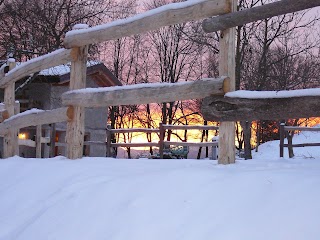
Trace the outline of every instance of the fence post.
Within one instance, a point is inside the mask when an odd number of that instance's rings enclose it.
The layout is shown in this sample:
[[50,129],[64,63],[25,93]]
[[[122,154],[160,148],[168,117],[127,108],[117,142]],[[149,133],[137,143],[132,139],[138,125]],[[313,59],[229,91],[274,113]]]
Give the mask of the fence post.
[[285,123],[281,123],[280,126],[280,157],[283,157],[284,153],[284,131]]
[[[4,158],[6,158],[11,157],[15,155],[19,155],[18,135],[19,129],[11,128],[8,132],[4,137]],[[9,117],[13,116],[15,113],[15,83],[10,83],[5,87],[4,92],[4,99],[5,107],[8,112]],[[9,57],[8,61],[9,71],[13,69],[16,65],[15,59]]]
[[111,125],[107,125],[106,132],[107,141],[106,144],[107,145],[106,154],[107,157],[111,157]]
[[40,125],[36,126],[36,158],[41,158],[41,145],[42,131],[42,127],[43,126]]
[[[225,91],[235,91],[235,37],[235,28],[231,28],[221,31],[219,43],[220,48],[219,57],[219,76],[228,76],[230,79],[230,84]],[[235,122],[221,122],[219,130],[219,149],[218,164],[228,164],[235,163]],[[231,12],[236,11],[237,7],[237,0],[227,0],[231,7]]]
[[[85,108],[83,107],[74,106],[74,118],[67,123],[66,144],[67,142],[67,157],[70,159],[77,159],[82,158],[83,154],[84,138],[84,134],[85,128],[84,124],[85,112]],[[87,66],[88,44],[87,46],[72,48],[72,56],[70,76],[70,90],[82,89],[86,87],[86,72]],[[88,28],[88,25],[82,24],[78,24],[72,29],[79,29]]]
[[286,134],[288,142],[288,152],[289,158],[293,158],[294,156],[293,148],[292,143],[293,145],[292,141],[293,137],[293,133],[292,131],[288,132],[290,131],[286,131]]
[[48,139],[48,138],[50,139],[50,143],[45,143],[44,146],[44,152],[43,157],[45,158],[49,158],[50,154],[50,147],[51,141],[50,134],[50,130],[47,126],[46,124],[45,131],[45,138]]
[[165,132],[165,130],[163,126],[163,123],[159,123],[159,128],[160,134],[159,139],[160,137],[159,144],[159,149],[160,159],[163,159],[164,142]]
[[55,157],[55,150],[56,134],[56,124],[54,123],[51,124],[50,135],[50,157]]

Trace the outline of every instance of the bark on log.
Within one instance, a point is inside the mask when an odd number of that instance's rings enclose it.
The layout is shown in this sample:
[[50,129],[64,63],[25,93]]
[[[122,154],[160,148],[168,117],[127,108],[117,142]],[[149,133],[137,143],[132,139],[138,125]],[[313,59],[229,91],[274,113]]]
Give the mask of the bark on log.
[[[74,118],[70,121],[67,122],[66,142],[67,144],[67,157],[70,159],[80,159],[83,155],[84,137],[85,127],[84,123],[85,119],[85,110],[83,106],[73,106],[74,110]],[[88,45],[83,47],[73,49],[73,61],[71,62],[70,83],[70,90],[85,88],[86,84],[86,74],[87,66],[86,68],[88,54],[88,50],[89,46]]]
[[15,128],[19,129],[20,128],[25,128],[25,127],[41,125],[60,122],[69,121],[72,119],[72,107],[67,107],[69,108],[64,107],[66,108],[60,108],[51,110],[47,110],[42,112],[32,112],[28,114],[24,114],[20,116],[15,116],[6,120],[2,123],[0,123],[0,136],[7,134],[10,129]]
[[110,40],[115,40],[124,37],[144,33],[148,31],[155,30],[161,27],[187,22],[226,13],[229,11],[230,7],[225,0],[205,0],[200,2],[190,3],[176,3],[169,6],[163,6],[135,16],[130,18],[116,21],[108,24],[100,25],[90,28],[87,30],[81,30],[68,32],[64,41],[64,46],[67,48],[78,47]]
[[311,8],[318,6],[320,6],[320,0],[283,0],[244,10],[238,12],[225,14],[209,19],[204,20],[202,26],[205,32],[215,32],[220,30],[224,30],[232,27],[239,26],[252,22],[284,14],[286,14]]
[[85,107],[104,107],[108,106],[131,105],[138,104],[157,103],[175,101],[181,100],[200,99],[204,97],[217,94],[222,95],[226,92],[225,87],[230,79],[224,77],[216,79],[210,79],[170,84],[141,84],[118,87],[114,87],[103,88],[91,91],[84,90],[73,91],[62,94],[62,101],[64,105],[80,106]]
[[281,98],[250,99],[242,98],[221,97],[218,96],[214,97],[208,97],[203,100],[201,108],[202,113],[205,119],[209,121],[240,121],[244,120],[248,121],[257,120],[279,120],[284,119],[297,118],[320,117],[320,97],[312,96]]

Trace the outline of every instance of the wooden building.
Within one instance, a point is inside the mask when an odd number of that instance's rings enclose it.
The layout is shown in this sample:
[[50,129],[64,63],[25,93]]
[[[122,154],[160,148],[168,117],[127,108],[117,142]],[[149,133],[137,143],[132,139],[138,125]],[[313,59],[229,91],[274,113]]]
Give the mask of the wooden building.
[[[61,65],[44,70],[33,76],[22,79],[16,83],[16,100],[20,102],[20,112],[22,112],[34,108],[49,110],[62,107],[61,99],[61,95],[65,92],[69,90],[70,72],[70,65]],[[103,107],[104,108],[96,108],[86,109],[85,120],[85,137],[86,141],[94,141],[105,142],[106,140],[107,108]],[[87,78],[86,87],[91,88],[117,86],[123,85],[119,81],[103,63],[95,61],[88,61],[87,66]],[[57,123],[55,127],[56,133],[55,138],[57,142],[55,149],[55,155],[65,155],[66,145],[65,147],[66,123]],[[95,145],[85,146],[83,151],[85,156],[93,156],[106,157],[106,145],[99,145]],[[35,157],[35,148],[31,148],[26,146],[20,146],[20,156],[29,157]],[[35,128],[20,129],[20,137],[24,137],[28,139],[34,138],[35,134]],[[48,146],[43,147],[43,156],[48,156]],[[47,133],[44,127],[42,135],[45,136]]]

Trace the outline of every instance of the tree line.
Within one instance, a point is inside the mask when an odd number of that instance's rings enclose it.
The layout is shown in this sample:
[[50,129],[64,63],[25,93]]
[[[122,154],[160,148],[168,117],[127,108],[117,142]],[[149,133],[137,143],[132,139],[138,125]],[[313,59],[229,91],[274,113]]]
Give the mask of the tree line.
[[[280,16],[237,27],[236,52],[236,89],[259,90],[286,90],[306,88],[319,86],[319,20],[315,15],[311,15],[306,11]],[[128,37],[95,45],[90,47],[90,58],[102,61],[124,85],[141,83],[160,82],[174,83],[218,76],[219,33],[212,33],[208,34],[203,32],[199,20],[188,23],[165,27],[145,34]],[[75,0],[2,0],[0,4],[1,23],[0,28],[0,56],[3,60],[11,53],[19,61],[24,61],[62,47],[65,33],[78,23],[86,23],[92,26],[132,16],[138,13],[180,0],[153,0],[147,1],[129,0],[97,0],[93,1]],[[201,100],[193,100],[134,106],[114,106],[109,108],[109,120],[112,128],[124,128],[138,126],[150,128],[157,127],[160,121],[166,124],[219,124],[209,123],[202,118],[200,110]],[[250,133],[254,132],[256,144],[278,138],[277,127],[278,121],[258,121],[253,123],[249,122],[242,122],[237,124],[237,140],[239,150],[247,146],[246,157],[250,159],[250,154],[252,139]],[[270,2],[269,0],[238,0],[238,10],[249,8]],[[181,133],[169,132],[165,137],[169,141],[173,136],[178,138],[182,141],[188,141],[188,132]],[[128,134],[116,137],[128,142],[132,140],[133,135]],[[204,132],[199,134],[202,140],[208,139],[208,133]],[[152,138],[149,133],[146,137],[151,142]],[[300,120],[289,120],[297,124]]]

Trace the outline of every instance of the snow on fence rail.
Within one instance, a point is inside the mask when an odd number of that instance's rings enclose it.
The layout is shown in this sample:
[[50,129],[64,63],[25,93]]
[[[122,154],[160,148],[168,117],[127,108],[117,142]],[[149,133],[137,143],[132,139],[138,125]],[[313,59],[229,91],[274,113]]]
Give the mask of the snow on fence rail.
[[[293,136],[292,132],[291,134],[288,132],[301,131],[309,131],[316,132],[320,131],[320,127],[309,127],[289,126],[285,126],[285,123],[281,123],[280,126],[280,145],[279,143],[280,149],[280,157],[283,157],[284,155],[284,147],[288,147],[289,157],[290,158],[292,158],[294,156],[293,151],[293,147],[305,147],[316,146],[320,146],[320,143],[307,143],[293,144],[292,141]],[[288,140],[288,144],[285,144],[284,141],[285,136],[286,136]]]
[[45,110],[33,109],[13,116],[5,120],[4,122],[0,123],[0,136],[3,136],[8,133],[9,130],[13,128],[16,129],[25,128],[25,127],[42,125],[46,124],[62,122],[69,121],[73,118],[73,107],[62,107],[64,108],[59,108],[51,110]]
[[138,104],[157,103],[181,100],[200,99],[206,96],[215,95],[222,95],[227,92],[229,84],[229,78],[225,77],[221,77],[216,79],[207,79],[178,83],[161,83],[138,84],[120,87],[120,86],[101,88],[90,88],[71,91],[67,92],[62,95],[62,103],[65,105],[69,105],[87,107],[100,107],[118,105],[129,105]]
[[269,18],[275,16],[286,14],[311,8],[318,6],[320,6],[320,0],[282,0],[270,3],[260,6],[247,9],[232,13],[230,13],[204,20],[202,25],[204,32],[215,32],[220,30],[224,30],[230,28],[243,25],[252,22]]
[[132,17],[93,27],[88,29],[74,30],[67,33],[64,42],[64,47],[69,48],[78,47],[90,44],[98,43],[110,40],[115,40],[124,37],[144,33],[148,31],[155,30],[164,26],[172,25],[200,19],[226,13],[230,11],[230,4],[225,0],[191,0],[179,3],[173,3],[166,5],[160,7]]
[[5,88],[8,84],[13,83],[25,77],[37,72],[59,65],[65,64],[71,61],[72,59],[72,50],[68,49],[60,49],[55,51],[41,56],[22,63],[18,66],[14,68],[7,73],[5,75],[0,81],[0,88]]

